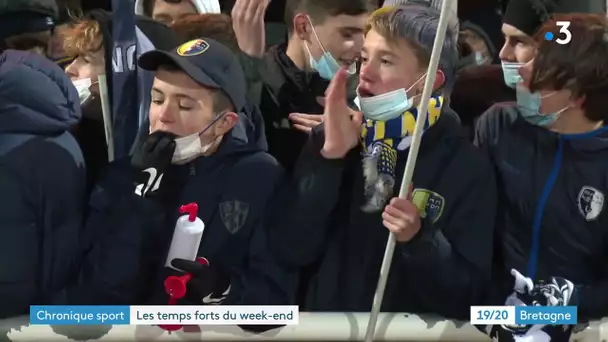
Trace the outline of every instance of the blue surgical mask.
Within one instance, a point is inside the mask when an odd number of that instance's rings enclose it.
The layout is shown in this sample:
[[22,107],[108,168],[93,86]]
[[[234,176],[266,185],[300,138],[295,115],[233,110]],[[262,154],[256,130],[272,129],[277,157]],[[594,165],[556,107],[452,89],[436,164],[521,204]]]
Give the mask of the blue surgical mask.
[[531,124],[543,127],[547,127],[553,124],[568,107],[566,107],[556,112],[545,114],[540,113],[540,110],[543,98],[546,98],[555,94],[555,92],[543,96],[538,92],[531,93],[526,87],[520,85],[516,87],[517,104],[523,118]]
[[413,97],[408,97],[407,93],[427,75],[424,74],[406,90],[403,88],[392,91],[382,94],[370,97],[360,97],[357,87],[357,102],[360,109],[366,119],[377,121],[387,121],[397,117],[413,107]]
[[[332,55],[332,54],[326,51],[321,42],[312,23],[309,17],[309,21],[311,25],[312,31],[322,51],[323,51],[323,55],[317,60],[313,57],[309,48],[307,44],[305,44],[305,47],[309,56],[309,64],[311,68],[319,73],[320,77],[326,80],[331,80],[338,71],[340,69],[340,65]],[[356,63],[352,63],[348,71],[351,75],[356,72]]]
[[480,52],[475,52],[474,56],[476,65],[484,65],[486,62],[486,58],[484,54]]
[[309,59],[310,67],[315,70],[319,73],[320,77],[326,80],[331,80],[340,68],[340,66],[329,52],[324,52],[319,61],[315,60],[309,52]]
[[519,69],[524,66],[524,63],[515,63],[511,62],[501,61],[501,64],[503,73],[504,81],[506,85],[512,88],[516,88],[517,84],[519,84],[522,79],[519,73]]

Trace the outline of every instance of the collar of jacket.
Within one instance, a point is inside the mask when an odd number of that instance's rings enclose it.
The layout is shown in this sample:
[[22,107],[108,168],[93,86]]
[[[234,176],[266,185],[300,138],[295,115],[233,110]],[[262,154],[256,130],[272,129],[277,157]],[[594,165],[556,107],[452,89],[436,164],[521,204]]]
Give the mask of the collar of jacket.
[[[466,139],[457,114],[450,108],[448,104],[445,104],[440,116],[436,123],[427,129],[423,134],[420,146],[420,153],[423,154],[428,150],[432,150],[438,146],[443,141],[454,139]],[[409,149],[399,152],[401,153],[409,153]]]
[[284,43],[271,48],[269,55],[273,58],[273,62],[278,65],[288,82],[296,86],[299,90],[304,91],[308,89],[323,89],[322,95],[329,84],[329,82],[321,78],[317,72],[306,71],[298,68],[292,60],[286,55],[287,43]]
[[[521,126],[521,129],[528,132],[527,134],[535,135],[542,141],[552,141],[556,142],[560,140],[567,142],[570,147],[576,151],[582,153],[595,153],[608,150],[608,126],[604,126],[589,132],[574,134],[560,134],[549,130],[545,128],[530,124],[519,114],[517,118],[516,124]],[[519,113],[516,105],[514,105],[513,110]]]

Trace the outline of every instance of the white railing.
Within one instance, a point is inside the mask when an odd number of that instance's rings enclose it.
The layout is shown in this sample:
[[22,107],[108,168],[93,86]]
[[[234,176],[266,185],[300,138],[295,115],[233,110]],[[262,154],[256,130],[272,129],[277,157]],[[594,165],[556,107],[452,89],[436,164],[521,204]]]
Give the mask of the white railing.
[[[0,320],[0,341],[6,341],[5,334],[9,341],[34,341],[38,342],[49,341],[140,341],[144,342],[161,341],[283,341],[363,341],[369,313],[300,313],[299,325],[282,327],[258,335],[245,332],[238,327],[228,326],[201,326],[199,331],[167,333],[155,326],[59,326],[37,325],[28,326],[29,317]],[[455,322],[430,316],[427,317],[402,313],[384,313],[379,316],[375,341],[389,341],[418,342],[434,341],[451,342],[490,342],[487,337],[468,324]],[[594,322],[586,329],[574,335],[571,341],[578,342],[608,342],[608,317],[603,320]]]

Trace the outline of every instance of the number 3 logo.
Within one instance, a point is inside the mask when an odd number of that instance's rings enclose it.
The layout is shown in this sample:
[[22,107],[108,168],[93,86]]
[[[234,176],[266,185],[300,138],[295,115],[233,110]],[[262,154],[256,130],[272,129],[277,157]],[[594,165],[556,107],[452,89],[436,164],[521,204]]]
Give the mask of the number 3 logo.
[[559,33],[565,35],[564,39],[560,38],[556,39],[556,43],[563,45],[567,44],[571,41],[572,35],[569,29],[570,23],[569,21],[557,21],[556,24],[560,28]]

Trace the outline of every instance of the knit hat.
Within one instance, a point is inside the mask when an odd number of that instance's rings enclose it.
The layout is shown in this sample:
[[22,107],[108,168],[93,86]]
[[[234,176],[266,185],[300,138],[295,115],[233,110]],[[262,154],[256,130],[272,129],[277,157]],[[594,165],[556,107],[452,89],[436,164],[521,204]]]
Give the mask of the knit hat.
[[523,32],[529,36],[533,36],[543,23],[549,18],[551,13],[555,10],[556,4],[554,1],[540,0],[511,0],[508,4],[503,18],[503,22],[512,26]]

